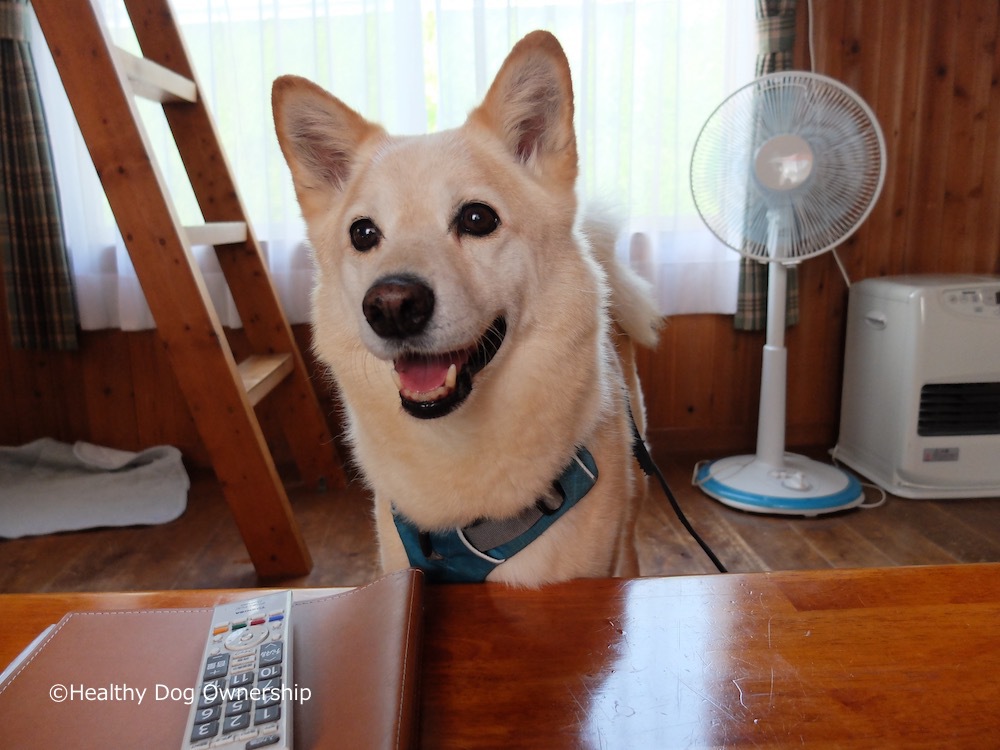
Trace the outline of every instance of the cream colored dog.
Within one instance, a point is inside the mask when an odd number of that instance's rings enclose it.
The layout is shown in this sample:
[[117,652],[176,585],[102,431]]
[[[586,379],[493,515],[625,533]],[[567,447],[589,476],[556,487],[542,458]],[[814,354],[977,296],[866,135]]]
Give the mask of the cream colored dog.
[[313,302],[316,353],[329,367],[344,400],[349,438],[373,495],[382,566],[387,572],[414,564],[440,580],[487,580],[529,586],[576,577],[638,574],[633,538],[638,491],[630,409],[642,434],[644,418],[631,341],[654,346],[660,320],[641,280],[614,260],[614,228],[605,222],[579,218],[575,190],[578,167],[570,69],[554,36],[536,31],[514,46],[483,101],[459,129],[417,137],[393,137],[309,81],[288,75],[274,82],[273,103],[278,139],[290,168],[319,269]]

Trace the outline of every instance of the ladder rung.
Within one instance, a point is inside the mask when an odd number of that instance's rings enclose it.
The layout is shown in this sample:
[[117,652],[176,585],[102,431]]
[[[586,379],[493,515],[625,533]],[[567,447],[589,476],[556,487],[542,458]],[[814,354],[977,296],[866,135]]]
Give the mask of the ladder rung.
[[193,81],[172,71],[153,61],[136,56],[120,48],[115,48],[117,57],[132,85],[133,92],[137,95],[150,100],[163,103],[176,102],[186,102],[193,103],[197,101],[197,88]]
[[251,405],[256,405],[287,376],[293,372],[293,361],[290,353],[270,355],[251,355],[237,366]]
[[202,225],[183,227],[190,245],[220,245],[245,242],[248,236],[246,222],[235,221],[237,222],[215,222]]

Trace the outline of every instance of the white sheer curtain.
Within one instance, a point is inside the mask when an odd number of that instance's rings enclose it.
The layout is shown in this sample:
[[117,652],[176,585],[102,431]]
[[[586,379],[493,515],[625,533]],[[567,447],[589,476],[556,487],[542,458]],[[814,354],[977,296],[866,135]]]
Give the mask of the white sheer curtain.
[[[289,0],[172,0],[206,98],[215,117],[241,191],[292,322],[307,321],[312,268],[304,230],[287,171],[274,139],[269,96],[271,80],[289,72],[309,77],[394,133],[418,133],[458,126],[484,93],[511,45],[531,29],[547,28],[560,37],[573,69],[584,197],[612,204],[626,220],[619,251],[655,282],[664,314],[735,311],[739,256],[716,242],[699,220],[687,189],[690,152],[702,122],[730,91],[753,78],[756,28],[751,0]],[[50,128],[84,328],[145,328],[154,325],[45,44],[33,44]],[[163,171],[177,187],[175,195],[184,223],[199,223],[200,215],[158,106],[139,102]],[[211,249],[195,248],[224,323],[239,324]],[[100,0],[113,38],[120,47],[139,52],[120,0]]]

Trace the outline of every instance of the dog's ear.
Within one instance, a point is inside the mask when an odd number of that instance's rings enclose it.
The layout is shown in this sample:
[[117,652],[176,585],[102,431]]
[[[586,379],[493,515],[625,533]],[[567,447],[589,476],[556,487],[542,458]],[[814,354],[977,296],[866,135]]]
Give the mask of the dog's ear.
[[351,171],[360,147],[367,139],[385,134],[381,127],[372,123],[312,82],[298,76],[283,76],[276,79],[272,87],[272,107],[279,144],[291,171],[298,196],[305,213],[312,200],[322,200],[321,196],[329,191],[342,189]]
[[551,33],[535,30],[516,44],[501,67],[482,104],[469,115],[469,122],[485,126],[499,136],[512,156],[544,178],[574,184],[577,176],[578,161],[573,123],[573,94],[569,64],[559,43]]

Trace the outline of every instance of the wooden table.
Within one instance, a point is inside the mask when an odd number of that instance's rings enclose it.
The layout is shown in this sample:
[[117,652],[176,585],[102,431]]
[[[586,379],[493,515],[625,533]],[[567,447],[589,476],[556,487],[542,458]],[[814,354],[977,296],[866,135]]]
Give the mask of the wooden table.
[[[422,729],[424,748],[557,748],[808,747],[908,748],[989,747],[1000,734],[1000,564],[571,582],[534,592],[479,585],[431,587],[426,594],[427,614],[423,664]],[[5,638],[0,639],[0,665],[12,659],[42,628],[72,609],[202,605],[248,593],[203,591],[132,594],[7,595],[0,598],[5,615]]]

